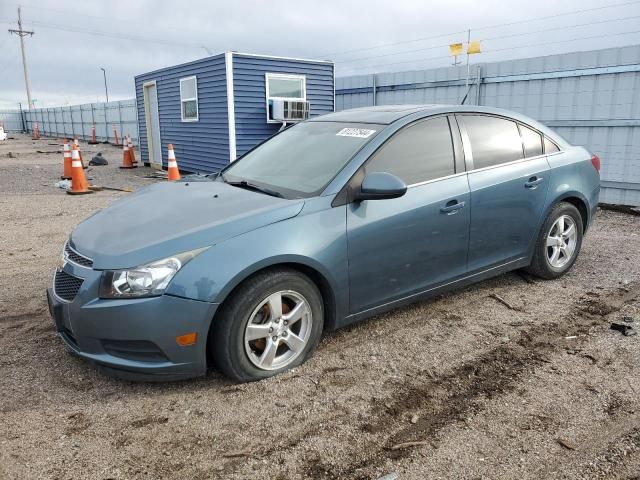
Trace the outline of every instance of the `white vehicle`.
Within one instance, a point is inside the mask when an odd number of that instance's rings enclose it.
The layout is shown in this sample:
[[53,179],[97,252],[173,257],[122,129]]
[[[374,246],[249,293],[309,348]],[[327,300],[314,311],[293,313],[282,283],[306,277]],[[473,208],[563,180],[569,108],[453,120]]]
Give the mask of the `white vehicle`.
[[0,126],[0,141],[6,141],[7,139],[7,135],[5,131],[3,126]]

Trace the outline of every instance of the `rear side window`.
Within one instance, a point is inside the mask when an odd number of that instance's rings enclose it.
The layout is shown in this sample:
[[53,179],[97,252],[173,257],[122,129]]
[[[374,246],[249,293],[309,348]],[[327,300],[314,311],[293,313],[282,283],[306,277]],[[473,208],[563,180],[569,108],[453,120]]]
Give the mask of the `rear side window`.
[[526,158],[542,155],[543,149],[542,136],[535,131],[523,125],[519,125],[520,132],[521,134]]
[[546,137],[544,137],[544,149],[546,154],[551,153],[558,152],[559,150],[558,146]]
[[435,179],[454,174],[454,157],[452,140],[447,117],[439,117],[408,126],[396,134],[381,147],[371,158],[365,166],[365,172],[387,172],[399,177],[408,185]]
[[512,121],[496,117],[476,115],[464,115],[463,120],[471,145],[474,168],[478,169],[493,166],[523,158],[523,148],[517,124]]

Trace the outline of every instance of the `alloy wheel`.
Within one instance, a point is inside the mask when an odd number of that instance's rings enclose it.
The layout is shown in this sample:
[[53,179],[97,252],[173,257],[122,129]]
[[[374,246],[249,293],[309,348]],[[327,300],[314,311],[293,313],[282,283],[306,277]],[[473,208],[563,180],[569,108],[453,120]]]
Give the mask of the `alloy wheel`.
[[553,224],[547,236],[546,243],[547,259],[550,265],[555,268],[561,268],[568,264],[573,257],[576,250],[577,240],[577,229],[574,219],[568,215],[561,215]]
[[258,368],[265,370],[275,370],[287,367],[305,350],[311,333],[313,318],[311,309],[307,300],[300,293],[290,290],[282,290],[274,293],[262,300],[252,313],[246,327],[244,337],[245,351],[250,361]]

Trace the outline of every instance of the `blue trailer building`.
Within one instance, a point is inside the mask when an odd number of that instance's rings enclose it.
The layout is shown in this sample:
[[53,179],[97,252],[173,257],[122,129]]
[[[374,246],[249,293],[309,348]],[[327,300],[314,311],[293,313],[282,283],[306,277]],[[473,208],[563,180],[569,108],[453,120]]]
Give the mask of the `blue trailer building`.
[[143,162],[159,168],[167,166],[167,145],[173,143],[180,170],[193,172],[216,172],[277,131],[285,121],[293,121],[334,111],[334,62],[257,55],[233,52],[221,54],[135,76],[141,158]]

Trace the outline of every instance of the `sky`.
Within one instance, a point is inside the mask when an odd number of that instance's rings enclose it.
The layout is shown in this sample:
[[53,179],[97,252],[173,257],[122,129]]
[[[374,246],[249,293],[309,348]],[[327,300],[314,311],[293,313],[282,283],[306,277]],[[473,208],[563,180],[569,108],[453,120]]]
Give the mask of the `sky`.
[[[105,92],[102,68],[106,70],[110,101],[134,98],[134,75],[230,50],[270,55],[335,60],[337,76],[443,67],[452,64],[448,44],[466,41],[467,30],[471,28],[471,40],[480,41],[482,53],[470,57],[473,64],[578,51],[640,44],[640,1],[618,0],[474,0],[443,1],[397,0],[315,0],[230,1],[210,0],[177,1],[153,0],[25,0],[22,4],[23,28],[36,32],[25,39],[31,89],[36,108],[104,101]],[[19,40],[6,30],[17,27],[17,2],[1,0],[0,12],[0,108],[16,108],[18,103],[27,104]]]

